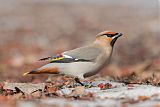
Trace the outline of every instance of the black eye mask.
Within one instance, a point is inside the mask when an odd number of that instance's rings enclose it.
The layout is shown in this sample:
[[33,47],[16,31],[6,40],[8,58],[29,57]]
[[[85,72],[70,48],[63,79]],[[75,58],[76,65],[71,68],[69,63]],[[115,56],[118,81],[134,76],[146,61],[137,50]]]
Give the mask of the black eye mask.
[[106,35],[108,37],[115,37],[113,36],[118,35],[118,33],[114,33],[116,34],[103,34]]

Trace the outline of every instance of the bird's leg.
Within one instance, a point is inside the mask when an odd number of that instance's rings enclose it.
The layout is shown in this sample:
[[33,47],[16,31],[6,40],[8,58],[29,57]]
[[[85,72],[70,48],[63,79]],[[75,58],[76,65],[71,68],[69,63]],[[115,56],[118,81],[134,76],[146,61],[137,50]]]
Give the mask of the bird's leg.
[[52,80],[53,75],[49,74],[47,80],[46,78],[46,82],[51,82]]
[[81,85],[84,86],[84,84],[80,81],[78,77],[75,77],[74,80]]
[[53,78],[55,78],[55,77],[60,75],[56,74],[49,74],[47,79],[44,81],[49,83],[52,82]]

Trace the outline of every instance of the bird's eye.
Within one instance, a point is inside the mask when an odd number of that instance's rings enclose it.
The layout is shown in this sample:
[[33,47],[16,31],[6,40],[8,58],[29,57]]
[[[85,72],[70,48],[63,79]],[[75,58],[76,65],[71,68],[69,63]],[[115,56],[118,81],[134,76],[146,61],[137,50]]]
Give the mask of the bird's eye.
[[111,34],[106,34],[107,37],[113,37],[115,35]]
[[114,37],[116,35],[118,35],[118,33],[111,33],[113,34],[108,33],[103,35],[107,35],[106,36],[111,38]]
[[118,35],[118,33],[113,33],[111,34],[104,34],[108,37],[115,37],[113,36]]

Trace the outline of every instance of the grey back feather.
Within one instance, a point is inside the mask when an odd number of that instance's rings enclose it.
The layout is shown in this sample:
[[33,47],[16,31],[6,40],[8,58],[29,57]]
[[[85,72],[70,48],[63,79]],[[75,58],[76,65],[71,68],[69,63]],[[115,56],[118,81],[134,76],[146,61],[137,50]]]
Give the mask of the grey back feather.
[[79,48],[78,48],[68,51],[63,52],[62,54],[68,55],[74,58],[81,59],[89,60],[93,61],[97,59],[98,55],[102,52],[102,49],[98,46],[93,44],[88,46],[87,46]]

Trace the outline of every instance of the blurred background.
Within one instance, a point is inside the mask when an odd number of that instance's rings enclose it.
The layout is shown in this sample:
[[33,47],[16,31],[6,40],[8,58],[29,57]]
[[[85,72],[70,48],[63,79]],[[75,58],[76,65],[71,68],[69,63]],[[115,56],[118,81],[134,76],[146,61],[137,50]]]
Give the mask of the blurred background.
[[[121,32],[126,36],[119,39],[116,43],[114,49],[111,65],[111,71],[115,71],[115,69],[122,69],[117,72],[126,72],[126,68],[135,68],[135,65],[139,64],[141,65],[148,61],[152,62],[153,68],[158,66],[160,63],[160,17],[159,5],[158,0],[131,0],[133,1],[125,0],[0,0],[0,81],[15,81],[17,82],[42,81],[48,76],[44,75],[40,76],[40,75],[25,77],[21,76],[24,72],[29,71],[45,63],[41,62],[38,62],[38,59],[78,47],[91,43],[95,39],[95,35],[100,32],[106,30],[110,30],[118,32]],[[106,68],[102,73],[108,75]],[[160,70],[158,67],[158,71]]]

